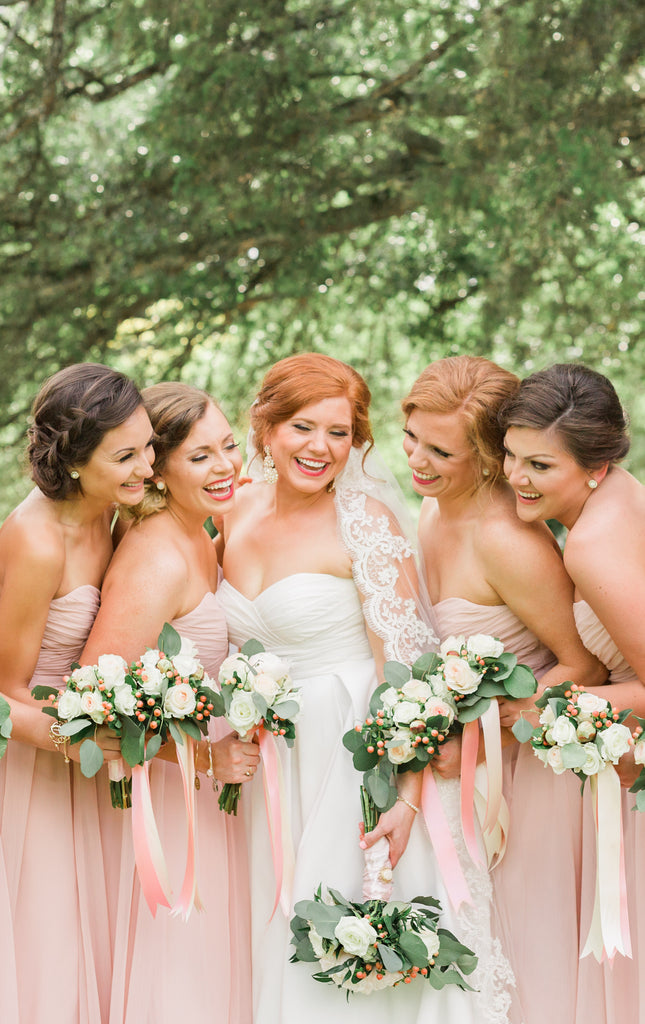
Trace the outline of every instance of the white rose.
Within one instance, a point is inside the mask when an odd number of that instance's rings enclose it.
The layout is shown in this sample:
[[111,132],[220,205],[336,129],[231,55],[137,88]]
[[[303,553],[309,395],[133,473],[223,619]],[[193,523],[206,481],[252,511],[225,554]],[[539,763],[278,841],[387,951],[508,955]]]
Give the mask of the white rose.
[[533,747],[533,751],[535,755],[542,761],[545,766],[548,764],[548,760],[549,750],[544,747]]
[[580,769],[586,776],[595,775],[605,767],[603,759],[599,750],[595,743],[585,743],[584,748],[586,759]]
[[476,690],[481,680],[481,674],[471,668],[466,659],[456,656],[449,656],[445,659],[444,668],[444,677],[450,689],[460,694],[470,694]]
[[286,678],[289,673],[289,665],[273,653],[264,651],[251,656],[250,662],[254,669],[259,673],[263,673],[273,677],[277,682]]
[[262,717],[259,710],[256,706],[251,693],[245,690],[238,689],[234,693],[232,698],[227,716],[229,723],[236,731],[242,735],[246,733],[261,721]]
[[634,759],[635,763],[640,764],[645,764],[645,737],[637,740],[634,746]]
[[554,743],[559,746],[563,746],[576,741],[576,726],[571,719],[564,715],[560,715],[553,724],[551,731]]
[[[299,710],[296,715],[302,710],[302,691],[298,688],[286,692],[276,701],[272,705],[275,712],[280,716],[280,709],[283,704],[293,702],[297,704]],[[289,715],[290,720],[295,720],[295,715]]]
[[117,713],[130,717],[134,714],[136,707],[136,698],[131,688],[127,685],[114,687],[114,706]]
[[105,710],[103,707],[103,696],[101,691],[85,689],[81,695],[81,705],[82,711],[90,717],[96,724],[102,724],[106,716]]
[[419,717],[419,705],[410,701],[400,701],[394,706],[392,714],[394,721],[399,725],[406,725],[415,719]]
[[417,933],[419,938],[423,941],[427,951],[428,959],[432,959],[439,951],[440,945],[440,938],[436,932],[429,928],[425,928]]
[[172,658],[172,664],[179,675],[183,678],[188,678],[191,676],[196,676],[200,678],[203,674],[203,669],[199,660],[197,648],[193,641],[186,637],[180,637],[181,645],[179,653]]
[[556,719],[555,713],[550,705],[547,705],[542,711],[539,718],[540,725],[546,726],[553,725]]
[[165,677],[159,669],[158,664],[160,657],[158,650],[147,650],[141,658],[142,666],[141,677],[141,686],[144,692],[148,696],[156,696],[160,694],[162,685]]
[[455,711],[453,707],[444,700],[434,697],[426,702],[423,713],[425,718],[437,716],[443,716],[447,718],[452,725],[455,717]]
[[128,670],[128,664],[122,657],[112,654],[99,655],[98,662],[98,671],[108,689],[112,689],[123,684]]
[[596,734],[596,729],[592,722],[588,720],[583,720],[578,725],[576,731],[577,739],[581,742],[588,742],[594,738]]
[[433,694],[432,688],[426,681],[415,679],[411,679],[402,686],[401,691],[405,697],[422,703],[428,700]]
[[633,742],[631,732],[627,726],[618,723],[614,723],[606,729],[598,733],[598,737],[603,758],[616,764],[622,755],[628,751]]
[[450,655],[458,655],[463,646],[465,646],[466,638],[464,635],[451,635],[442,642],[440,646],[440,654],[444,659]]
[[608,703],[606,699],[587,692],[582,692],[577,695],[575,702],[579,710],[579,720],[589,720],[592,714],[598,714],[600,711],[607,710]]
[[70,677],[75,683],[79,689],[94,688],[97,684],[97,678],[96,671],[94,666],[86,665],[76,669],[71,673]]
[[550,748],[547,754],[546,762],[552,769],[558,775],[563,773],[567,770],[563,763],[561,749],[558,745]]
[[399,692],[393,687],[390,687],[382,692],[380,699],[381,705],[385,710],[391,711],[394,706],[396,705],[400,698]]
[[164,713],[168,716],[175,718],[183,718],[189,715],[195,710],[196,704],[196,697],[189,683],[180,683],[169,687],[164,698]]
[[311,922],[309,920],[309,934],[308,936],[311,943],[314,954],[319,959],[324,956],[324,951],[322,943],[322,938],[317,931]]
[[406,763],[411,760],[416,756],[415,750],[412,745],[413,737],[412,733],[407,729],[398,729],[393,732],[391,738],[386,742],[386,747],[388,754],[388,758],[392,764],[401,764]]
[[253,677],[254,673],[250,667],[248,658],[240,653],[225,658],[221,665],[218,674],[218,680],[221,685],[234,683],[238,680],[244,685],[250,681]]
[[487,658],[499,658],[504,651],[504,646],[502,642],[492,636],[484,634],[477,634],[468,637],[466,644],[468,654],[474,657]]
[[270,675],[264,672],[259,672],[253,676],[251,682],[252,690],[258,693],[266,700],[269,707],[281,690],[280,683]]
[[439,674],[435,674],[429,677],[428,682],[434,695],[444,700],[450,699],[450,690],[443,676]]
[[58,702],[57,713],[59,718],[68,721],[81,715],[82,709],[81,694],[70,690],[65,690],[59,695]]
[[351,955],[364,956],[377,939],[377,933],[367,919],[348,916],[340,920],[334,931],[335,935],[347,953]]

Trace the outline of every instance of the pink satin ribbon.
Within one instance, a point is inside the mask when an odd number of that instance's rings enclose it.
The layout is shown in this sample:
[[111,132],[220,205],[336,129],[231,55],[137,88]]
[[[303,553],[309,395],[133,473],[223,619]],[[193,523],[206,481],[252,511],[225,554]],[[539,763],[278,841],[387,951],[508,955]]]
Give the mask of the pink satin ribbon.
[[135,859],[143,894],[154,918],[158,905],[171,907],[171,891],[166,864],[156,824],[151,798],[149,778],[149,761],[142,765],[135,765],[132,770],[132,824]]
[[422,795],[421,800],[424,819],[443,881],[454,909],[458,911],[462,903],[472,903],[467,883],[461,867],[448,822],[446,818],[436,781],[431,768],[427,767],[423,772]]
[[293,862],[293,857],[285,856],[285,838],[283,834],[283,827],[286,823],[283,813],[285,803],[283,791],[281,766],[273,734],[263,727],[259,731],[259,743],[263,766],[263,776],[265,803],[270,836],[275,879],[275,898],[269,921],[273,918],[278,904],[282,903],[284,912],[288,914],[288,908],[285,904],[286,893],[282,889],[291,889],[290,866]]
[[592,953],[599,963],[607,958],[611,961],[617,952],[630,958],[632,954],[628,912],[624,860],[620,780],[613,766],[609,765],[590,779],[596,835],[596,877],[594,907],[588,936],[580,957],[584,957]]
[[183,882],[179,898],[173,907],[172,915],[180,915],[187,920],[193,908],[199,910],[203,909],[197,886],[195,862],[196,850],[196,826],[194,778],[195,774],[194,751],[194,740],[182,731],[184,739],[184,745],[176,744],[177,758],[182,777],[186,814],[187,836],[187,846],[186,863]]
[[497,827],[502,800],[502,761],[501,732],[498,701],[493,699],[488,709],[481,715],[480,720],[483,732],[485,752],[485,761],[488,779],[487,804],[486,813],[482,827],[485,832],[491,832]]
[[463,724],[461,755],[461,773],[460,796],[462,830],[466,847],[471,858],[475,864],[483,866],[483,858],[477,840],[475,829],[475,810],[474,806],[475,776],[479,743],[479,721],[475,721]]

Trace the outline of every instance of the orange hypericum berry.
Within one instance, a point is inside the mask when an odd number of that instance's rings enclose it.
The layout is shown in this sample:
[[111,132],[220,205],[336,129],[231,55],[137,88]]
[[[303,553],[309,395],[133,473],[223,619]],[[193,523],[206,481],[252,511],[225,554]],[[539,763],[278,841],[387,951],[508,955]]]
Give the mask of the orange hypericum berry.
[[377,743],[377,747],[383,747],[384,745],[384,741],[382,740],[378,740]]
[[421,741],[422,743],[427,745],[430,741],[428,736],[424,736]]
[[154,720],[152,720],[149,725],[151,729],[155,729],[158,728],[158,722]]
[[427,976],[428,972],[428,970],[425,966],[420,969],[420,973],[425,976]]
[[147,701],[147,705],[152,708],[155,704],[155,699],[151,697],[149,697]]
[[412,979],[409,975],[404,978],[404,983],[407,984],[411,983]]
[[373,745],[371,745],[367,747],[367,751],[370,753],[373,753],[375,749]]
[[137,719],[140,721],[145,721],[145,716],[143,713],[139,712],[137,715]]
[[441,733],[438,737],[438,742],[440,743],[444,742],[444,741],[446,737],[442,734]]
[[162,713],[160,708],[155,708],[153,714],[157,717],[161,716]]
[[204,716],[201,712],[198,712],[196,715],[197,720],[199,720],[199,721],[203,720]]
[[429,753],[432,754],[435,752],[435,748],[436,747],[430,746],[427,748]]
[[366,725],[370,726],[373,724],[373,720],[370,716],[370,718],[367,718],[365,723]]
[[360,980],[362,980],[366,977],[366,973],[362,971],[360,971],[356,973],[356,978]]
[[379,981],[383,979],[384,975],[381,973],[377,973],[376,977]]

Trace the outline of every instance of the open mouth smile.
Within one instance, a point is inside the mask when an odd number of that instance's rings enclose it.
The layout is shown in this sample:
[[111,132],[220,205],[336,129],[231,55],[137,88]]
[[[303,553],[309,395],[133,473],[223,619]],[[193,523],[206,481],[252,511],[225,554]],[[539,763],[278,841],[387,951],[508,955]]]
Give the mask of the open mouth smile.
[[219,501],[226,500],[232,496],[234,491],[234,479],[232,476],[222,480],[218,480],[211,484],[207,485],[204,489],[212,498]]
[[295,461],[302,472],[310,476],[318,476],[323,474],[330,464],[322,460],[307,459],[300,457],[295,457]]

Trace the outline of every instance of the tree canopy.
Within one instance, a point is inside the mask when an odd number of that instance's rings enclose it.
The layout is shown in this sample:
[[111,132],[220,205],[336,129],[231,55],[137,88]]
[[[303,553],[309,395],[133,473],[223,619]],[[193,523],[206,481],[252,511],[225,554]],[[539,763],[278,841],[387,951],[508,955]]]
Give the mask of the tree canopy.
[[645,410],[637,390],[645,359],[639,345],[645,284],[643,275],[645,7],[634,0],[428,0],[413,6],[398,0],[193,0],[18,0],[0,7],[0,428],[4,442],[5,502],[14,501],[17,451],[34,393],[44,377],[68,362],[88,359],[118,365],[142,383],[178,377],[208,387],[240,423],[260,377],[271,362],[294,351],[318,349],[348,360],[367,377],[375,397],[375,429],[389,444],[399,426],[398,402],[425,363],[455,351],[487,355],[521,374],[556,360],[580,359],[611,375],[634,418],[635,468],[645,466]]

